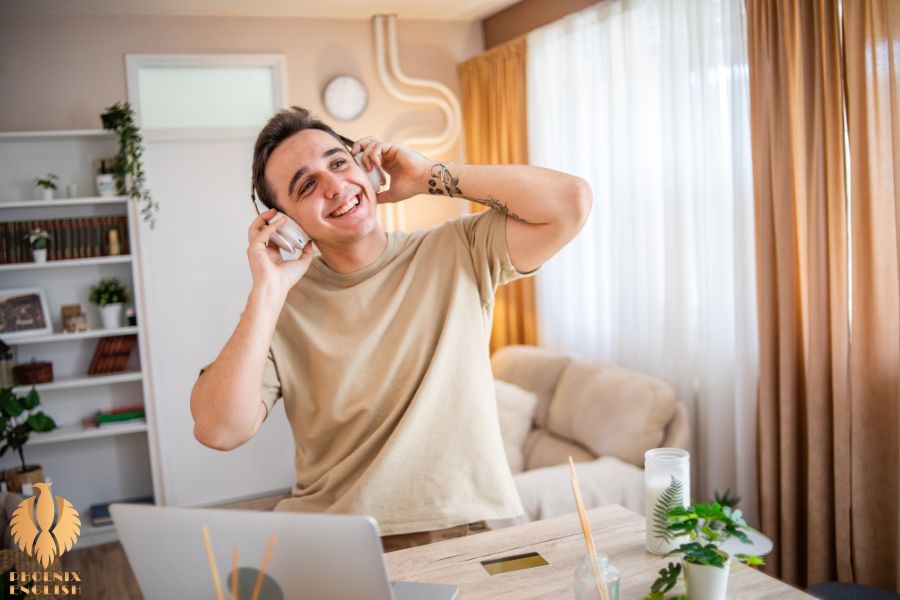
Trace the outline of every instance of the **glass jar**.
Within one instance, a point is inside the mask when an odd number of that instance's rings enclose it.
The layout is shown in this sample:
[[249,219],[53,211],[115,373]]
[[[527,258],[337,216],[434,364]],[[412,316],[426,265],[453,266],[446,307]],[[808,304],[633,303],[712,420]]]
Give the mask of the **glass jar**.
[[[586,554],[582,562],[576,570],[574,576],[575,600],[604,600],[597,588],[597,582],[590,555]],[[608,600],[619,600],[620,576],[619,570],[609,563],[608,556],[604,554],[598,553],[597,558],[599,569],[608,593]]]
[[690,455],[686,450],[675,448],[656,448],[645,452],[644,485],[644,514],[646,522],[646,546],[648,551],[655,554],[666,554],[679,546],[683,540],[672,538],[666,539],[664,532],[667,510],[675,505],[690,506]]

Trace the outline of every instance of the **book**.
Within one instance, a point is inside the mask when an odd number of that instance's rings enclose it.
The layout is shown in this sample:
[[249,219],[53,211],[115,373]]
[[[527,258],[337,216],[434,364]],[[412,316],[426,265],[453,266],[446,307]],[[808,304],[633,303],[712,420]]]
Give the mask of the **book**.
[[143,408],[128,412],[110,413],[106,413],[99,411],[94,415],[95,422],[99,425],[105,423],[115,423],[135,420],[139,420],[145,418],[145,412]]
[[91,522],[94,526],[101,526],[111,524],[112,520],[109,510],[109,506],[114,503],[154,504],[154,500],[153,496],[144,496],[142,497],[124,499],[107,502],[97,503],[90,506],[89,510]]
[[136,343],[136,335],[129,335],[104,337],[99,339],[87,372],[90,375],[120,372],[124,370],[132,350]]
[[33,260],[30,244],[25,237],[32,229],[39,228],[46,230],[51,236],[48,246],[48,260],[60,260],[106,256],[110,256],[109,239],[109,231],[116,230],[118,234],[120,256],[128,254],[130,250],[126,215],[107,215],[106,216],[0,222],[0,264],[29,262]]

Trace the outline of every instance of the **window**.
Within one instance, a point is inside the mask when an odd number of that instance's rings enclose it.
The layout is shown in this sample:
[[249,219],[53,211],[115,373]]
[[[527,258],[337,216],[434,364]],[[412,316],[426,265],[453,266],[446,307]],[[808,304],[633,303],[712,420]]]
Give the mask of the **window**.
[[128,95],[144,131],[158,130],[181,131],[241,130],[250,129],[257,131],[278,110],[285,104],[283,79],[284,59],[282,55],[127,55]]

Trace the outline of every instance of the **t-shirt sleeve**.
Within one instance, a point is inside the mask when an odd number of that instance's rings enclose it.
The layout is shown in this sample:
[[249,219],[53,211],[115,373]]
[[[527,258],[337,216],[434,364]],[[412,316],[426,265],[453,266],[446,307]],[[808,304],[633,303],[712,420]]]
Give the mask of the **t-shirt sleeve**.
[[470,252],[481,297],[483,303],[492,303],[495,291],[498,286],[522,277],[534,274],[538,269],[523,273],[516,270],[509,256],[506,240],[506,230],[507,216],[494,208],[482,212],[461,217],[455,222]]
[[[266,419],[282,394],[281,389],[281,384],[271,348],[267,355],[263,373],[261,389],[261,400],[266,409]],[[198,377],[202,375],[213,363],[208,363],[199,370]]]
[[264,368],[262,380],[261,399],[266,408],[266,418],[269,415],[272,409],[282,395],[281,383],[274,357],[271,348],[267,356]]

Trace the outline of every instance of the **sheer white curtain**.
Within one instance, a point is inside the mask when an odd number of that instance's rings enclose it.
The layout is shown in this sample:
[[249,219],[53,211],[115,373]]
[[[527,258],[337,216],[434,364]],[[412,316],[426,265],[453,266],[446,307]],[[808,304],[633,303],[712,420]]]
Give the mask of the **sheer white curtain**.
[[579,174],[591,183],[595,197],[591,218],[578,238],[542,269],[537,278],[540,336],[546,346],[640,370],[668,381],[691,412],[694,436],[695,500],[711,500],[714,489],[743,495],[741,506],[754,522],[756,518],[756,401],[757,343],[752,189],[745,29],[742,0],[606,0],[532,33],[528,39],[528,78],[529,152],[531,163]]

